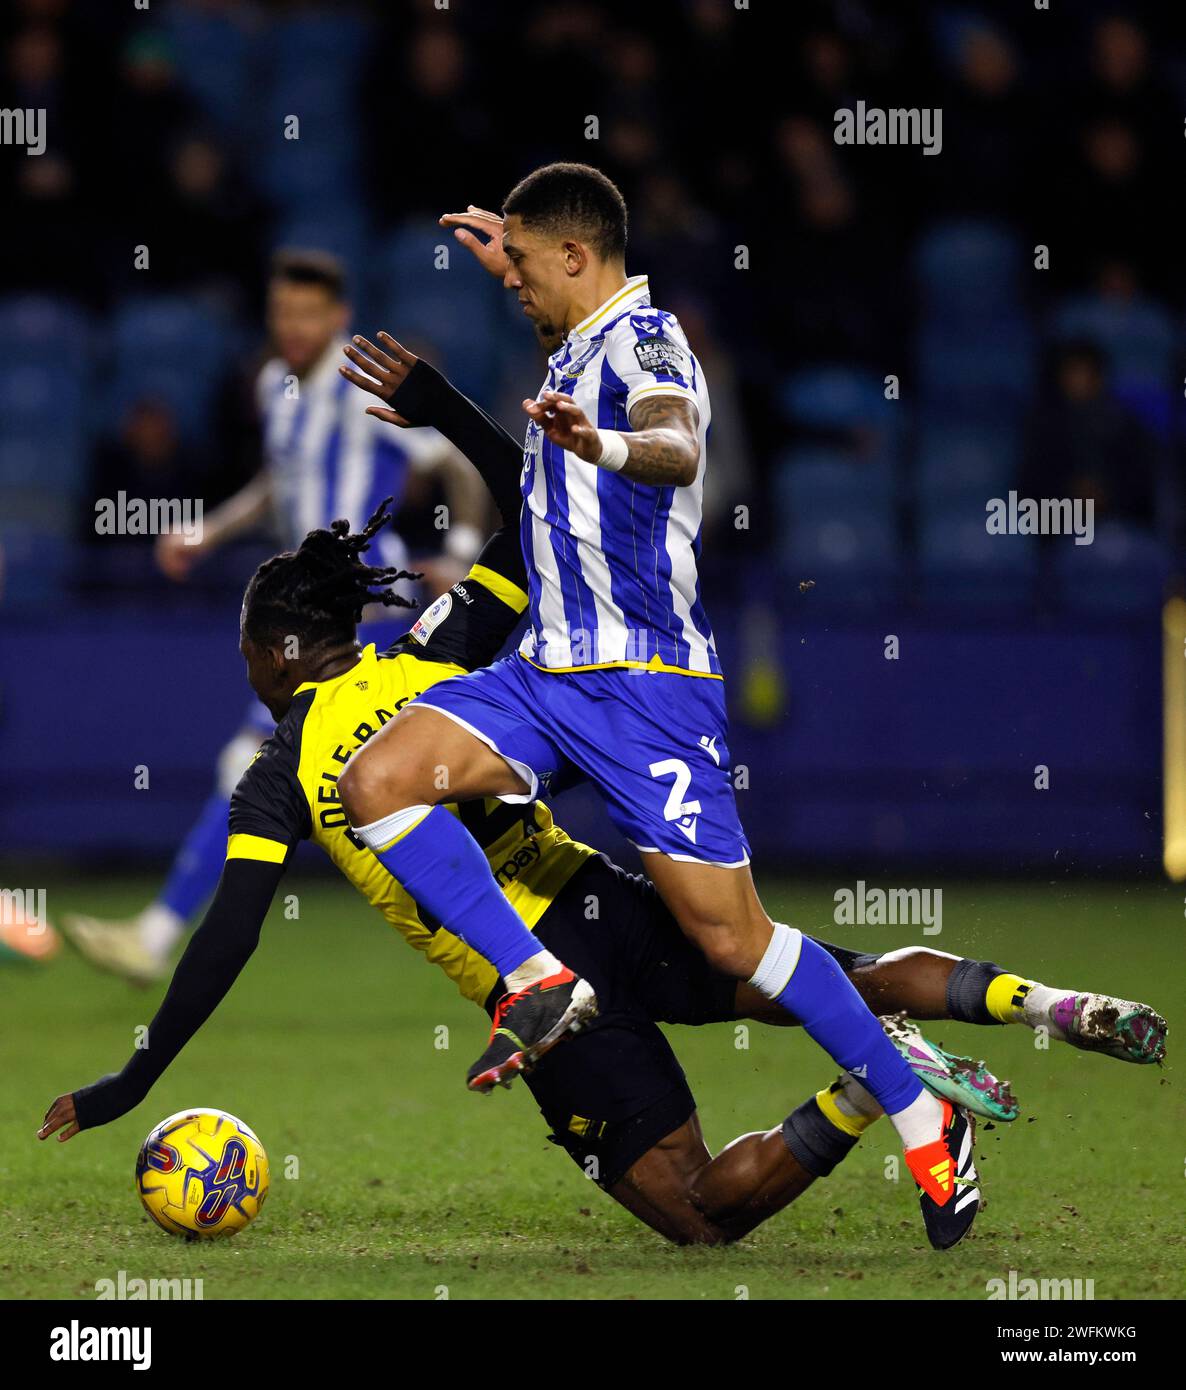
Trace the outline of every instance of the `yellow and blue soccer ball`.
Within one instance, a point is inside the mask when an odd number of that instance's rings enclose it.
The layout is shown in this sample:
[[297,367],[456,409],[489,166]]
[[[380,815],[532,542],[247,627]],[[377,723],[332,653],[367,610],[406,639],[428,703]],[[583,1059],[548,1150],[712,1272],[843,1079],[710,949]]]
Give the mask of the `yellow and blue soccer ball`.
[[155,1127],[143,1142],[136,1163],[136,1186],[146,1211],[164,1231],[188,1238],[210,1238],[235,1234],[256,1217],[269,1189],[269,1165],[266,1153],[256,1134],[239,1119],[221,1110],[196,1109],[175,1113]]

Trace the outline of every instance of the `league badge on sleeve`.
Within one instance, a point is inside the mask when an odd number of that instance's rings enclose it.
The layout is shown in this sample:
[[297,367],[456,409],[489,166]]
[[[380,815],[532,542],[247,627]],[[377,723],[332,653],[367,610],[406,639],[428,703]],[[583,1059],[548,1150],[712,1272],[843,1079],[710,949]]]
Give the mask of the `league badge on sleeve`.
[[664,374],[686,377],[687,369],[686,356],[683,349],[668,337],[658,334],[640,340],[634,344],[634,352],[642,370],[654,374]]
[[421,645],[425,645],[434,629],[448,616],[452,607],[452,593],[446,592],[433,602],[417,620],[410,630],[411,637]]

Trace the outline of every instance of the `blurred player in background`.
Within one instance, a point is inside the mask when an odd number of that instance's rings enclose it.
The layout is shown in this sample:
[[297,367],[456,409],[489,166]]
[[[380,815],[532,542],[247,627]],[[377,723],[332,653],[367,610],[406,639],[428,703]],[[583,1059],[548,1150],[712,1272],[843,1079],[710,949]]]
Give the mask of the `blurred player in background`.
[[[481,481],[461,455],[432,429],[394,432],[364,412],[337,367],[351,321],[344,266],[324,252],[288,250],[277,253],[272,266],[268,297],[268,330],[275,355],[262,368],[255,388],[263,439],[263,465],[249,483],[206,516],[202,542],[186,545],[175,535],[161,535],[157,552],[160,567],[172,580],[185,581],[196,561],[271,520],[286,546],[296,547],[307,532],[341,517],[360,525],[385,497],[401,498],[410,471],[438,474],[450,509],[443,564],[434,565],[434,582],[460,577],[480,547],[487,504]],[[108,921],[80,914],[63,918],[63,931],[89,962],[141,984],[166,976],[171,954],[190,922],[215,889],[224,862],[230,797],[238,778],[274,724],[264,705],[253,701],[243,725],[219,754],[214,788],[178,852],[157,899],[130,920]],[[407,569],[407,547],[390,528],[376,542],[384,567]],[[368,614],[363,637],[384,649],[402,629],[377,611]]]

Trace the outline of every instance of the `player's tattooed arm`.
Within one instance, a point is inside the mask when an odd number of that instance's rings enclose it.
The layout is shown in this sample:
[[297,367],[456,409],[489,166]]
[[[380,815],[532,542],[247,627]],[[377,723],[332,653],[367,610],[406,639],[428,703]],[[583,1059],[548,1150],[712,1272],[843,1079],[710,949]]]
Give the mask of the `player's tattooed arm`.
[[687,486],[695,481],[699,467],[700,451],[697,427],[697,407],[689,400],[672,395],[637,401],[630,414],[631,433],[624,435],[627,447],[627,462],[621,470],[622,475],[635,481],[657,485]]
[[[626,445],[626,461],[618,471],[633,481],[659,486],[688,486],[696,480],[700,458],[696,405],[689,400],[673,394],[637,401],[630,414],[631,431],[620,435]],[[590,463],[599,464],[605,451],[606,439],[567,394],[546,390],[537,401],[523,401],[524,412],[539,425],[549,440]]]

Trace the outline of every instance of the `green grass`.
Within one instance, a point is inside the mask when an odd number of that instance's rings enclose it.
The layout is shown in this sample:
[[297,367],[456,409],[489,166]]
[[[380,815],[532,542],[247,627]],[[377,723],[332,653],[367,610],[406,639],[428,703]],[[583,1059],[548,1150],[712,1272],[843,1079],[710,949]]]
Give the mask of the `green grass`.
[[[69,954],[43,969],[0,966],[6,1061],[0,1077],[0,1191],[5,1237],[0,1255],[0,1297],[92,1298],[99,1278],[201,1278],[208,1298],[370,1298],[498,1297],[734,1299],[743,1285],[751,1298],[984,1298],[989,1278],[1094,1278],[1096,1298],[1180,1298],[1186,1291],[1186,1238],[1180,1221],[1186,1130],[1173,1057],[1184,1012],[1181,892],[1156,885],[947,884],[942,935],[926,938],[908,927],[817,928],[836,941],[878,949],[916,942],[997,961],[1055,984],[1099,987],[1155,1003],[1171,1021],[1171,1060],[1163,1069],[1134,1067],[1057,1046],[1038,1051],[1028,1030],[929,1024],[931,1038],[981,1056],[1015,1083],[1024,1111],[1018,1123],[981,1134],[978,1147],[988,1203],[969,1239],[947,1256],[927,1249],[911,1186],[883,1176],[897,1142],[883,1120],[838,1171],[736,1248],[676,1250],[621,1211],[551,1144],[524,1088],[483,1100],[466,1093],[461,1077],[483,1035],[483,1018],[340,883],[299,882],[300,921],[272,913],[259,951],[230,997],[137,1112],[63,1145],[33,1139],[49,1100],[121,1065],[160,996],[93,973]],[[131,1169],[142,1137],[163,1116],[194,1104],[237,1112],[261,1135],[272,1161],[272,1192],[257,1224],[231,1241],[188,1245],[162,1234],[139,1209]],[[737,1049],[732,1027],[672,1030],[713,1148],[746,1131],[770,1126],[835,1074],[831,1062],[800,1033],[751,1026],[748,1051]],[[48,883],[51,914],[76,907],[119,914],[140,906],[153,886],[148,880],[63,881]],[[831,921],[831,886],[766,882],[768,906],[809,929]],[[449,1050],[434,1046],[440,1026],[449,1028]],[[290,1154],[299,1161],[299,1176],[285,1177]]]

